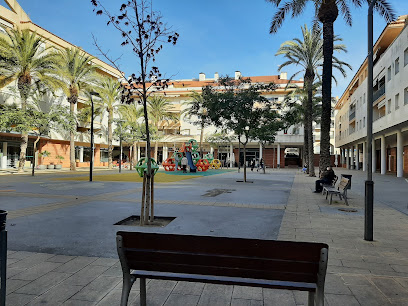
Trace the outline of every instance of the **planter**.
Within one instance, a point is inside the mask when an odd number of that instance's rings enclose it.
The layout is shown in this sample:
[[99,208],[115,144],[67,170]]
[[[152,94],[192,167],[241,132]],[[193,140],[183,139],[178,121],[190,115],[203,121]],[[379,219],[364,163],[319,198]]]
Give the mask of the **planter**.
[[0,231],[1,231],[5,230],[7,214],[8,212],[4,210],[0,210]]
[[61,170],[62,169],[62,165],[55,165],[55,169]]
[[38,170],[45,170],[46,169],[46,165],[38,165]]
[[54,165],[47,165],[47,169],[54,169]]

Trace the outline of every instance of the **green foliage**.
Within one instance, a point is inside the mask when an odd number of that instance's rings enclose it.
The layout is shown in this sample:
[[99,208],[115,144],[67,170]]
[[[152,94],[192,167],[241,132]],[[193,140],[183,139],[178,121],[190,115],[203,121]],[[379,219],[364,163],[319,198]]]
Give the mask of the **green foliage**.
[[211,135],[206,138],[206,142],[207,142],[213,147],[219,148],[220,146],[224,146],[229,144],[232,142],[233,138],[226,133],[224,132],[218,132]]
[[168,100],[161,96],[153,96],[148,99],[147,103],[149,116],[151,123],[159,129],[160,123],[164,121],[178,121],[178,114],[171,112],[172,104]]
[[231,131],[238,135],[240,142],[245,145],[251,140],[258,139],[256,133],[266,121],[264,118],[271,118],[272,104],[263,94],[274,90],[276,86],[272,83],[268,84],[252,84],[250,79],[242,79],[236,80],[228,77],[224,77],[219,80],[220,85],[223,87],[224,91],[217,91],[210,87],[203,88],[204,106],[208,111],[208,116],[217,127]]
[[184,114],[186,120],[194,125],[200,126],[204,128],[212,124],[211,118],[208,115],[208,111],[205,107],[204,99],[204,95],[194,91],[190,96],[193,100],[182,103],[187,107],[183,110],[182,114]]
[[42,152],[38,154],[40,157],[50,157],[51,155],[51,153],[50,152],[45,150],[45,151]]

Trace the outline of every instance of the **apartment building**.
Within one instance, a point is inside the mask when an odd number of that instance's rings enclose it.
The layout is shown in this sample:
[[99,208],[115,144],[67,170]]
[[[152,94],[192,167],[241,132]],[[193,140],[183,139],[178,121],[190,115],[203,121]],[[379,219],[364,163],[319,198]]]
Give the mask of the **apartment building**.
[[[408,174],[408,32],[407,21],[408,15],[404,15],[386,26],[374,46],[374,61],[373,114],[373,141],[372,145],[373,171],[377,171],[383,174],[392,173],[399,177]],[[335,143],[340,150],[342,164],[347,168],[366,171],[367,146],[366,140],[367,108],[367,58],[362,64],[336,105],[337,113],[335,119],[336,130]]]
[[[0,31],[5,33],[7,28],[11,28],[28,29],[33,32],[42,37],[44,41],[42,48],[53,47],[57,49],[68,48],[80,48],[39,26],[32,21],[16,0],[4,0],[7,7],[0,5]],[[36,164],[57,164],[62,163],[62,167],[69,167],[69,137],[68,132],[60,131],[50,131],[49,135],[42,136],[38,145],[39,152],[47,151],[51,153],[49,157],[39,158],[33,154],[33,144],[36,137],[33,133],[29,134],[29,141],[27,151],[27,166],[29,167],[33,159],[37,159]],[[19,158],[21,134],[10,132],[0,131],[0,169],[16,166]],[[88,166],[91,154],[90,141],[89,124],[84,122],[78,122],[78,131],[75,141],[77,166]],[[95,119],[95,166],[107,165],[107,148],[108,148],[106,127],[107,125],[107,116]],[[14,90],[17,84],[13,83],[0,90],[0,104],[4,104],[19,103],[19,94]],[[104,62],[96,58],[91,63],[98,67],[97,72],[102,75],[106,75],[116,79],[121,77],[120,72],[113,67]],[[59,103],[63,105],[69,105],[62,92],[56,97],[52,97],[47,101],[43,101],[43,103]],[[85,106],[86,98],[81,97],[75,107],[77,111]],[[65,158],[61,161],[56,158],[58,155]]]
[[[157,93],[157,95],[163,95],[172,105],[172,111],[178,114],[180,119],[176,122],[164,122],[160,129],[164,135],[160,140],[158,144],[158,151],[157,160],[161,162],[171,156],[172,152],[184,142],[193,139],[199,141],[201,132],[200,127],[192,124],[191,120],[187,120],[183,112],[188,106],[186,102],[191,100],[191,94],[194,92],[201,93],[202,87],[208,85],[218,87],[219,74],[215,72],[214,77],[208,78],[204,73],[200,73],[196,79],[189,79],[173,80],[169,82],[168,88],[163,91]],[[302,162],[301,159],[301,149],[303,145],[303,126],[293,126],[287,130],[279,132],[276,138],[275,143],[267,146],[263,150],[257,141],[250,142],[247,146],[247,164],[250,160],[263,158],[267,167],[275,167],[300,166]],[[289,81],[285,72],[279,75],[261,76],[242,76],[240,71],[236,71],[233,77],[238,80],[241,77],[246,78],[250,78],[252,83],[268,83],[272,82],[277,85],[277,89],[265,96],[272,101],[279,103],[283,102],[284,99],[291,89],[286,88]],[[215,148],[206,142],[204,144],[204,151],[213,153],[215,157],[227,164],[234,166],[238,165],[239,155],[243,163],[243,148],[239,154],[240,148],[238,141],[232,134],[233,139],[232,143]],[[204,131],[204,139],[208,136],[216,132],[215,127],[206,127]],[[138,147],[137,153],[138,157],[144,155],[145,150],[145,146],[142,142]],[[291,82],[299,87],[303,87],[303,80],[295,80]]]

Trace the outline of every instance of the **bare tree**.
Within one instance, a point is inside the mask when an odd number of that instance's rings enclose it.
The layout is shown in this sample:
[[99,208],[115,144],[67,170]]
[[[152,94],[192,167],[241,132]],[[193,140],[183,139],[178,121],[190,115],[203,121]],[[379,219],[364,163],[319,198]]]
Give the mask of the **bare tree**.
[[[162,21],[162,17],[160,13],[153,10],[151,1],[147,0],[130,0],[121,4],[117,14],[112,13],[103,6],[102,1],[94,0],[90,0],[97,15],[101,15],[108,18],[107,25],[112,26],[119,32],[122,38],[121,46],[125,46],[129,47],[138,60],[139,66],[139,71],[133,74],[128,78],[123,74],[123,78],[129,80],[122,91],[122,103],[131,103],[135,99],[144,106],[144,120],[146,128],[146,140],[147,171],[145,172],[146,180],[146,191],[141,210],[144,211],[144,220],[141,219],[141,226],[153,221],[150,214],[153,208],[151,200],[151,184],[152,176],[150,135],[147,105],[147,99],[153,93],[167,87],[168,79],[163,79],[158,67],[154,65],[156,55],[163,49],[163,43],[177,44],[179,34],[175,32]],[[95,45],[104,57],[114,66],[121,72],[118,62],[120,58],[114,59],[109,55],[109,51],[103,51],[94,37]]]

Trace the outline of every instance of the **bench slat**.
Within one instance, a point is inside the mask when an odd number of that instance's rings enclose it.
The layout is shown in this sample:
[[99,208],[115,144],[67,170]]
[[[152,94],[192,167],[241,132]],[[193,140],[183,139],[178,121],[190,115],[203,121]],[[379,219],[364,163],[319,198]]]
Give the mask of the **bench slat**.
[[219,277],[221,276],[214,277],[207,275],[182,274],[180,273],[158,272],[150,271],[138,270],[134,270],[131,274],[137,277],[143,277],[153,279],[169,280],[182,281],[190,281],[195,282],[197,281],[207,283],[250,286],[268,288],[275,288],[293,290],[308,291],[312,292],[316,290],[316,284],[310,283],[289,282],[281,281],[274,281],[262,279],[256,279],[237,277]]

